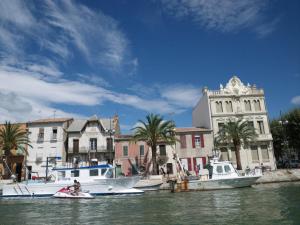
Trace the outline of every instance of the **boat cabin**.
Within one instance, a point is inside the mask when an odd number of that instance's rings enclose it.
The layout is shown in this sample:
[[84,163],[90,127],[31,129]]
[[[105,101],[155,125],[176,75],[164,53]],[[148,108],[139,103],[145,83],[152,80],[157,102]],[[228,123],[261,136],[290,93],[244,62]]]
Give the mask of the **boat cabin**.
[[98,179],[102,179],[113,178],[114,174],[114,168],[110,165],[106,164],[108,165],[100,165],[83,167],[75,168],[53,168],[53,170],[52,170],[55,174],[55,182],[70,181],[78,180],[80,182],[84,182],[93,180]]

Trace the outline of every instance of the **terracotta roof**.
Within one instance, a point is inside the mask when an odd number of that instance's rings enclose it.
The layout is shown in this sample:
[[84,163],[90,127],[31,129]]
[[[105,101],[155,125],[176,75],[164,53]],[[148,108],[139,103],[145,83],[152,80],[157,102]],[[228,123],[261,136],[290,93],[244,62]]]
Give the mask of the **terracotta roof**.
[[134,135],[127,134],[125,135],[124,133],[123,135],[119,135],[115,136],[115,140],[117,141],[118,140],[127,140],[132,138],[133,136]]
[[190,132],[206,132],[211,130],[205,128],[191,127],[187,127],[185,128],[175,128],[175,132],[177,133]]
[[49,118],[45,119],[41,119],[27,122],[30,123],[50,123],[61,122],[65,122],[70,120],[74,120],[71,118]]

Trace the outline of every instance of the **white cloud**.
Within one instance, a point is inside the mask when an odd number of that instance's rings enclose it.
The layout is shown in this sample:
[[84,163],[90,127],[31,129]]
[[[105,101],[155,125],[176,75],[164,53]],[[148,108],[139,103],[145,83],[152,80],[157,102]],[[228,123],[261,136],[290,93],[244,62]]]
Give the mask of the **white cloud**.
[[300,105],[300,96],[296,96],[292,98],[291,102],[296,105]]
[[[191,106],[191,99],[194,99],[197,94],[191,86],[184,86],[189,88],[189,90],[182,90],[184,87],[177,85],[176,87],[166,88],[166,92],[162,92],[162,96],[154,97],[149,96],[143,98],[136,95],[118,92],[110,90],[107,87],[85,83],[78,81],[72,81],[64,79],[49,79],[42,74],[43,71],[38,70],[32,71],[32,69],[25,66],[19,68],[8,66],[0,66],[0,97],[2,100],[0,106],[0,112],[2,120],[9,118],[15,120],[40,118],[42,116],[49,117],[56,109],[56,115],[74,115],[52,107],[55,104],[74,105],[83,106],[94,106],[102,104],[107,101],[118,104],[132,107],[143,111],[163,114],[172,113],[181,113]],[[175,94],[176,90],[180,91],[182,96]],[[34,68],[40,68],[37,64]],[[17,107],[12,107],[17,104]],[[171,96],[173,92],[173,97]]]
[[173,104],[184,108],[187,108],[195,106],[201,96],[200,88],[195,87],[191,85],[172,85],[174,86],[164,87],[166,88],[161,88],[161,96],[169,101]]
[[[73,52],[80,53],[89,64],[96,64],[107,70],[120,72],[124,67],[130,71],[136,71],[138,59],[131,57],[129,42],[126,36],[122,31],[117,21],[99,10],[93,10],[83,5],[70,0],[60,1],[48,1],[36,2],[17,0],[4,0],[0,2],[0,52],[1,50],[19,57],[24,56],[26,57],[31,54],[38,54],[43,51],[49,53],[49,57],[53,57],[57,60],[62,58],[65,60],[70,59],[74,56]],[[36,47],[28,48],[31,45],[36,45]]]
[[[203,27],[224,32],[236,31],[240,29],[252,27],[259,35],[263,35],[273,31],[275,24],[272,24],[272,29],[266,26],[261,27],[264,22],[263,10],[265,10],[267,4],[267,0],[241,0],[243,1],[230,0],[161,0],[163,8],[166,12],[174,16],[179,19],[185,17],[191,18],[195,23],[200,25]],[[256,31],[256,26],[258,27]]]

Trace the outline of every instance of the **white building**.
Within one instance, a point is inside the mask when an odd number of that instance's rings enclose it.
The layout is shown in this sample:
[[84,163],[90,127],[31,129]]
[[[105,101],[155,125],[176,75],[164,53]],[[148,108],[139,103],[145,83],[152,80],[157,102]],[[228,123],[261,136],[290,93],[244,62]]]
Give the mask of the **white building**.
[[32,148],[28,147],[28,155],[26,161],[26,165],[29,173],[33,176],[41,177],[45,177],[47,158],[47,156],[50,162],[49,165],[51,167],[53,164],[53,158],[56,157],[62,158],[57,160],[57,163],[61,163],[65,161],[66,157],[66,143],[67,137],[66,130],[72,120],[71,118],[53,118],[51,119],[44,119],[28,122],[28,127],[29,137],[32,147]]
[[118,115],[110,119],[98,119],[96,115],[88,119],[75,119],[71,124],[67,130],[68,136],[68,162],[74,162],[74,158],[78,159],[82,162],[90,162],[91,159],[96,159],[99,161],[112,161],[114,154],[114,148],[113,143],[114,135],[119,129]]
[[[249,145],[249,146],[241,149],[241,158],[242,168],[244,169],[248,166],[251,168],[262,165],[271,167],[271,169],[276,169],[272,140],[272,136],[270,132],[268,113],[266,107],[265,98],[263,89],[257,89],[255,85],[250,86],[249,84],[245,86],[238,77],[233,76],[224,88],[221,84],[219,90],[208,90],[207,88],[203,88],[203,94],[193,111],[192,122],[194,127],[202,127],[213,130],[213,135],[216,136],[221,127],[230,120],[242,119],[248,121],[254,127],[258,134],[257,140]],[[223,160],[229,160],[236,162],[235,152],[232,150],[232,146],[228,146],[221,149],[221,156]]]

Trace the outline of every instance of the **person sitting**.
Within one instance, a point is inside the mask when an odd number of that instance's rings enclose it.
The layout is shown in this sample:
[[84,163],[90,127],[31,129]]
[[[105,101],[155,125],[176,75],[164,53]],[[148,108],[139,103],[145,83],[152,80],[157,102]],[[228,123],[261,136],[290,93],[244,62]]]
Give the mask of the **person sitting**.
[[74,181],[74,186],[73,184],[74,190],[74,194],[77,195],[79,194],[80,188],[81,186],[79,181],[75,180]]

